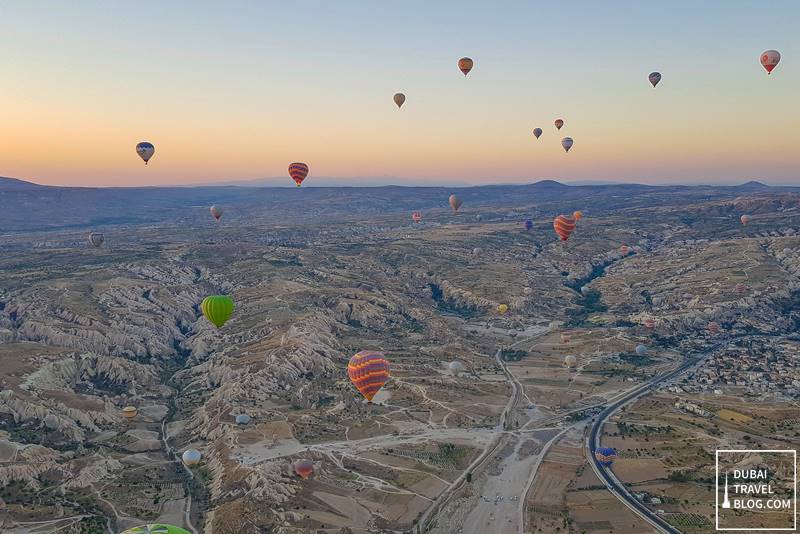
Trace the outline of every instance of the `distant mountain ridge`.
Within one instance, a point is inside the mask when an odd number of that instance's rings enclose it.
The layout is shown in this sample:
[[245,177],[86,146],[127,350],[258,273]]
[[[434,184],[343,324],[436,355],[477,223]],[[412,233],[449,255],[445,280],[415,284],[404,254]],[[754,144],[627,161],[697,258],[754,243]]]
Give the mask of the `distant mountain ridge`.
[[700,202],[729,201],[745,195],[798,194],[800,188],[772,187],[753,181],[737,186],[689,185],[661,186],[638,184],[570,185],[551,180],[519,185],[444,186],[420,186],[408,185],[316,187],[250,187],[226,185],[182,187],[76,187],[46,186],[11,178],[0,178],[0,233],[24,232],[71,228],[85,230],[117,225],[201,225],[209,222],[208,206],[215,204],[225,209],[224,221],[245,220],[261,224],[283,224],[340,219],[376,220],[387,216],[404,220],[413,210],[425,210],[431,213],[450,213],[447,198],[455,192],[465,204],[456,216],[462,221],[480,212],[499,221],[508,216],[549,217],[585,208],[590,197],[594,214],[606,214],[660,206],[666,201],[694,204]]

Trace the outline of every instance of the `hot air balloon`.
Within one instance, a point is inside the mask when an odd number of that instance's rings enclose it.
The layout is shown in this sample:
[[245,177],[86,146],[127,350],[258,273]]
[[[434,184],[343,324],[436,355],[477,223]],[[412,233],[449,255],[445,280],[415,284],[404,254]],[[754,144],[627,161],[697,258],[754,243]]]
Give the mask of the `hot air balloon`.
[[562,343],[566,344],[570,342],[571,340],[571,333],[567,332],[562,332],[560,336],[561,338]]
[[572,138],[570,137],[564,137],[561,142],[563,148],[564,148],[565,152],[569,152],[574,143]]
[[770,75],[774,68],[778,65],[781,57],[780,53],[776,50],[767,50],[762,53],[760,57],[760,61],[762,65]]
[[120,533],[122,534],[190,534],[189,531],[173,525],[161,523],[156,523],[154,524],[148,524],[130,528]]
[[637,355],[642,356],[646,354],[647,350],[646,346],[642,344],[640,344],[635,347],[635,351]]
[[623,244],[623,245],[620,246],[620,252],[623,256],[627,256],[629,252],[629,248],[628,246]]
[[564,123],[564,120],[560,118],[559,118],[554,121],[554,124],[558,130],[560,130]]
[[645,319],[644,324],[645,327],[649,329],[651,329],[655,327],[655,320],[651,318],[647,318],[649,319]]
[[648,77],[649,80],[653,87],[657,87],[655,86],[660,82],[661,78],[661,74],[658,72],[651,72]]
[[502,315],[506,313],[508,310],[508,305],[506,304],[499,304],[497,307],[497,311]]
[[741,283],[737,283],[739,284],[736,284],[735,289],[736,293],[741,294],[747,291],[747,286]]
[[534,128],[533,133],[533,134],[537,139],[542,135],[543,131],[540,127]]
[[607,468],[611,466],[617,457],[617,453],[615,449],[607,447],[598,448],[595,452],[595,457],[602,466]]
[[144,141],[137,144],[136,149],[137,154],[143,159],[146,165],[153,155],[155,150],[154,145],[148,142]]
[[526,231],[530,231],[533,227],[533,221],[530,219],[526,219],[524,222],[524,226],[526,230]]
[[459,361],[453,361],[449,363],[448,367],[451,374],[456,375],[464,371],[464,365]]
[[251,418],[249,415],[242,413],[235,415],[235,422],[237,425],[241,425],[243,426],[249,424],[251,420]]
[[396,104],[398,108],[401,108],[404,103],[406,99],[405,95],[402,93],[397,93],[393,95],[393,100],[395,104]]
[[365,350],[359,352],[352,357],[348,364],[348,375],[351,381],[355,386],[370,403],[375,395],[383,386],[389,378],[389,363],[383,356],[383,352]]
[[292,462],[292,467],[295,473],[304,480],[309,478],[313,474],[314,470],[314,465],[311,460],[303,459],[299,459]]
[[412,219],[415,223],[419,223],[422,219],[422,216],[421,212],[417,211],[414,211],[412,214]]
[[91,232],[88,237],[88,241],[93,247],[98,248],[104,243],[105,238],[103,233],[97,232]]
[[523,294],[527,296],[527,295],[531,295],[533,291],[532,288],[528,287],[525,287],[523,290]]
[[749,215],[745,214],[740,217],[741,224],[743,225],[747,225],[751,221],[751,217]]
[[132,419],[136,417],[138,413],[138,411],[136,407],[131,406],[127,406],[122,409],[122,414],[124,418],[128,419]]
[[202,457],[201,453],[196,449],[187,449],[182,455],[182,460],[184,464],[188,467],[190,467],[198,464]]
[[210,208],[210,212],[214,218],[218,221],[219,221],[223,213],[223,209],[213,204]]
[[566,241],[574,231],[576,222],[574,218],[563,215],[559,215],[554,219],[553,226],[556,233],[562,241]]
[[556,331],[561,327],[562,323],[558,321],[551,321],[548,325],[549,330],[552,331]]
[[230,317],[234,310],[234,303],[231,297],[224,295],[213,295],[205,298],[201,304],[201,309],[204,316],[218,328],[222,327]]
[[712,334],[719,334],[721,330],[720,325],[716,322],[712,321],[710,322],[709,322],[707,326],[707,330]]
[[574,211],[573,214],[573,218],[577,221],[581,220],[583,216],[582,212],[580,211]]
[[461,199],[454,194],[452,194],[449,198],[449,203],[454,212],[458,211],[462,204],[462,203]]
[[309,168],[307,164],[299,162],[294,162],[289,165],[288,170],[290,176],[295,182],[298,188],[302,183],[307,176],[309,172]]
[[482,221],[483,217],[482,214],[478,214],[476,215],[476,219],[478,222]]
[[577,362],[577,358],[573,355],[567,355],[564,359],[564,365],[569,368],[573,368],[576,366]]
[[470,72],[473,67],[474,63],[472,59],[467,57],[462,57],[458,62],[458,67],[465,76]]
[[479,247],[477,247],[472,250],[473,255],[480,256],[482,253],[483,252],[481,248]]

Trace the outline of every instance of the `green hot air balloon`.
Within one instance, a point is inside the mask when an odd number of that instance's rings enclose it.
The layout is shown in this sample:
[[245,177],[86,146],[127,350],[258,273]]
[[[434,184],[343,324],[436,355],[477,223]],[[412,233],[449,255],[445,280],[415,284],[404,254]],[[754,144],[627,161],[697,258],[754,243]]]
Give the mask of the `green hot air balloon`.
[[201,304],[201,309],[204,316],[218,328],[222,327],[230,317],[234,310],[234,303],[231,297],[224,295],[213,295],[205,298]]
[[155,524],[148,524],[135,527],[125,530],[120,534],[191,534],[187,530],[173,525],[157,523]]

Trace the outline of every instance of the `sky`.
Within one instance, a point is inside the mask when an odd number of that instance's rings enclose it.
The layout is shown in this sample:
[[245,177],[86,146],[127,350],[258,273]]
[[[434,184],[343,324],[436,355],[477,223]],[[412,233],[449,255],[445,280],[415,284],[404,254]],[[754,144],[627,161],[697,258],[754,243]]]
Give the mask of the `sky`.
[[[542,179],[652,183],[739,183],[753,179],[771,184],[800,185],[800,1],[541,1],[495,2],[403,1],[150,1],[28,1],[0,3],[0,175],[56,185],[125,186],[212,183],[286,177],[289,162],[305,161],[311,169],[305,185],[350,182],[363,185],[525,183]],[[770,77],[758,63],[761,51],[779,49],[783,59]],[[156,154],[146,167],[133,149],[143,139],[156,145]],[[460,56],[472,57],[476,64],[467,78],[456,67]],[[396,91],[406,93],[406,104],[398,110],[391,98]],[[654,90],[646,78],[655,69],[664,75]],[[575,140],[568,155],[559,144],[565,135]],[[558,116],[566,121],[560,132],[552,124]],[[538,141],[530,133],[537,126],[545,131]]]

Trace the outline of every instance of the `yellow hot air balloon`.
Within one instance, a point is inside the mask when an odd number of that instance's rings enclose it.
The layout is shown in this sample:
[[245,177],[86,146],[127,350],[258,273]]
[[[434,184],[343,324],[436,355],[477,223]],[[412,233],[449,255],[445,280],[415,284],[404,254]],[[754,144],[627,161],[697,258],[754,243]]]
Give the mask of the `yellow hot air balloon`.
[[505,304],[501,304],[497,306],[497,310],[501,315],[506,313],[508,310],[508,306]]
[[131,419],[135,418],[138,413],[138,411],[136,407],[131,406],[127,406],[122,409],[122,415],[127,419]]
[[573,214],[573,218],[577,221],[581,220],[583,216],[582,212],[580,211],[575,211]]
[[234,310],[234,303],[230,296],[224,295],[214,295],[205,298],[201,304],[201,309],[204,316],[218,328],[222,327],[232,314]]

